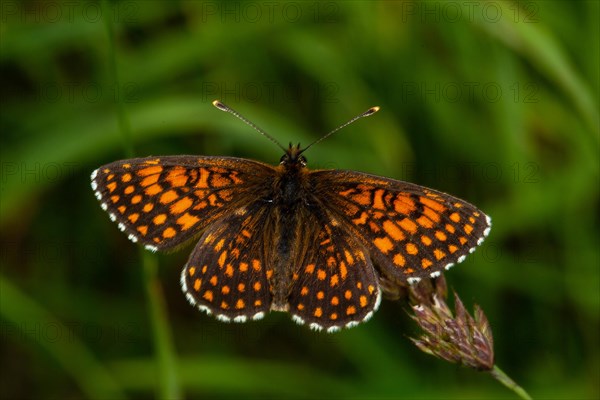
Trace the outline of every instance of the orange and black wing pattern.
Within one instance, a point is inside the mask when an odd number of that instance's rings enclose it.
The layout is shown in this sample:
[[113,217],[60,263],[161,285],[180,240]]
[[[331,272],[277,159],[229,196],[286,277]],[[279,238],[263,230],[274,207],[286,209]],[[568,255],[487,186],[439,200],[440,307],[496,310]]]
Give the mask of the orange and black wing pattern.
[[172,249],[186,242],[202,232],[206,227],[229,213],[246,206],[261,195],[260,190],[264,185],[256,184],[269,179],[274,173],[274,168],[265,164],[244,159],[220,157],[178,156],[163,156],[131,159],[114,162],[100,167],[92,173],[92,188],[103,209],[108,212],[110,219],[118,224],[119,229],[126,233],[132,242],[139,242],[152,251]]
[[311,329],[318,330],[324,329],[328,332],[334,332],[344,327],[349,328],[369,319],[378,308],[381,298],[381,293],[377,276],[366,247],[341,225],[329,216],[326,211],[318,208],[302,219],[307,228],[298,237],[298,247],[306,250],[292,261],[294,272],[288,299],[289,311],[296,322],[308,325]]
[[151,157],[118,161],[101,167],[92,173],[92,187],[102,207],[132,241],[140,243],[152,251],[173,249],[196,237],[200,237],[181,275],[182,287],[190,303],[224,321],[240,322],[261,318],[269,310],[289,311],[296,322],[308,324],[311,328],[331,332],[368,320],[379,306],[383,280],[410,284],[426,277],[436,277],[456,263],[462,262],[489,234],[491,219],[473,205],[452,196],[413,184],[352,171],[303,171],[305,160],[299,157],[298,149],[291,146],[278,167],[240,158],[188,156]]
[[437,277],[443,271],[464,260],[468,254],[473,252],[489,233],[491,226],[490,218],[474,206],[453,196],[413,184],[353,171],[331,170],[317,170],[309,174],[316,198],[324,209],[348,229],[348,235],[354,234],[368,250],[370,256],[385,277],[401,282],[414,283],[425,277]]
[[243,322],[252,319],[260,319],[270,310],[272,301],[270,282],[273,273],[268,264],[269,255],[272,247],[265,238],[266,232],[264,228],[270,211],[260,200],[238,210],[211,225],[205,230],[193,251],[181,275],[181,284],[186,297],[191,304],[201,310],[214,315],[222,321]]

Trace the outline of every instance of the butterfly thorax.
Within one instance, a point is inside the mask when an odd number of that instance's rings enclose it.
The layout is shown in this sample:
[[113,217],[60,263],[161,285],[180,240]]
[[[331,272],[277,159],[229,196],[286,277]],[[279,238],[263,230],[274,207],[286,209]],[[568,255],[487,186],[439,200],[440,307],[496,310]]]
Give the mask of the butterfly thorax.
[[303,202],[308,188],[308,182],[306,164],[306,160],[302,154],[299,143],[295,148],[290,142],[289,148],[284,155],[283,155],[277,168],[278,174],[274,184],[274,201],[278,207],[287,208],[294,208],[298,202]]

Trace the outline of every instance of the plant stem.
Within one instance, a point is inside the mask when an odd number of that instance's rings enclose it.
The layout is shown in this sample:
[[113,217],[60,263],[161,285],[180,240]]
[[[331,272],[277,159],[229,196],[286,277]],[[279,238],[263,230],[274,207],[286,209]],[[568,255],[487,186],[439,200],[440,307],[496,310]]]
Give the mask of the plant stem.
[[[156,256],[142,249],[139,254],[142,262],[144,284],[148,299],[148,309],[154,344],[154,349],[156,353],[157,370],[158,398],[163,399],[177,399],[182,398],[177,374],[176,357],[161,284],[157,276],[158,264]],[[105,0],[101,2],[109,41],[110,72],[116,89],[120,88],[120,84],[116,59],[116,49],[114,35],[114,29],[110,18],[113,14],[109,0]],[[133,142],[131,128],[125,107],[122,94],[117,91],[117,109],[119,129],[122,137],[125,152],[128,157],[134,157]]]
[[525,400],[532,400],[529,394],[521,387],[517,384],[497,366],[495,364],[493,368],[489,373],[498,381],[517,394],[521,398]]
[[133,157],[134,153],[132,135],[130,123],[126,113],[120,83],[116,58],[116,50],[114,29],[111,18],[114,14],[111,12],[112,10],[108,0],[104,0],[102,3],[102,12],[104,16],[104,20],[108,36],[108,43],[109,47],[108,51],[110,67],[109,73],[112,77],[116,89],[117,110],[119,129],[122,137],[124,149],[127,157]]
[[182,398],[177,373],[176,359],[169,322],[168,321],[165,301],[161,284],[157,276],[158,264],[156,256],[142,249],[140,251],[143,264],[144,274],[144,282],[148,298],[148,305],[154,343],[157,354],[158,380],[159,385],[158,398],[165,399],[177,399]]

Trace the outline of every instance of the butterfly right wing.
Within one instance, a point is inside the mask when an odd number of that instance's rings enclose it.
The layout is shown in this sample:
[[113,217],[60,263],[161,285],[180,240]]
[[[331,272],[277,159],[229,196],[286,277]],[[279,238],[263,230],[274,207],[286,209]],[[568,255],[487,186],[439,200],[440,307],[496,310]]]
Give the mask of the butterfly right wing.
[[334,332],[344,327],[351,327],[368,320],[379,306],[381,295],[376,273],[367,249],[359,240],[348,232],[345,226],[338,223],[327,210],[320,208],[302,209],[302,223],[298,230],[295,255],[290,261],[294,271],[287,301],[294,321],[302,324],[306,323],[311,329],[319,330],[324,329],[328,332]]
[[465,201],[441,192],[414,184],[354,171],[332,170],[311,171],[312,184],[315,201],[330,212],[347,230],[349,235],[353,235],[366,245],[372,258],[385,278],[405,283],[414,283],[425,277],[436,277],[456,263],[460,263],[481,244],[491,229],[491,220],[479,209]]
[[208,226],[234,210],[249,204],[252,200],[263,195],[268,186],[263,184],[271,179],[275,172],[274,168],[266,164],[239,158],[188,156],[164,156],[132,159],[118,161],[102,166],[93,172],[91,185],[103,209],[108,212],[111,220],[117,222],[120,230],[124,231],[133,242],[140,242],[151,251],[172,249],[190,240]]

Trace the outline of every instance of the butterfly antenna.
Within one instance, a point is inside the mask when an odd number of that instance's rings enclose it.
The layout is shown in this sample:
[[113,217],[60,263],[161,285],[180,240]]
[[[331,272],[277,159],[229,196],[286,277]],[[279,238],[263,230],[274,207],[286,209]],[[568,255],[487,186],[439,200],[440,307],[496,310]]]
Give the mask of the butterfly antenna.
[[230,113],[248,125],[280,147],[284,152],[288,150],[282,146],[279,142],[255,124],[250,121],[244,117],[239,113],[233,109],[218,100],[215,100],[211,103],[218,109]]
[[341,125],[307,146],[300,151],[303,152],[307,150],[307,149],[316,144],[327,138],[338,131],[353,123],[359,119],[370,116],[379,111],[380,107],[375,105],[359,115],[356,116],[347,122]]

